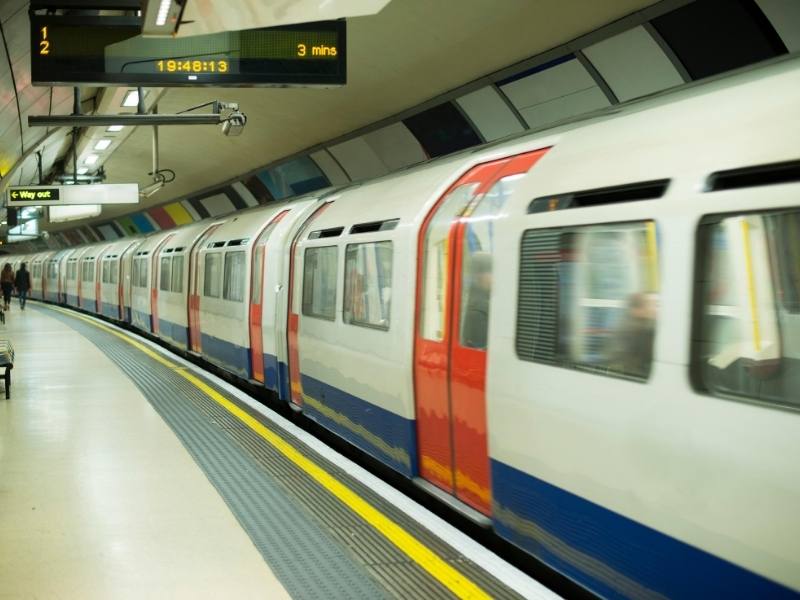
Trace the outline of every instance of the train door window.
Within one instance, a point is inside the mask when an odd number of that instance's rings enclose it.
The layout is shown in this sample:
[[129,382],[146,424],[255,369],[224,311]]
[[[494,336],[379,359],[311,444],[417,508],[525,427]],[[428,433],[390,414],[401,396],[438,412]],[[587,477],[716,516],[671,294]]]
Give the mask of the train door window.
[[524,174],[513,174],[498,180],[467,216],[462,239],[462,248],[460,318],[460,342],[463,347],[483,349],[487,348],[489,306],[492,283],[492,263],[495,241],[495,222],[502,212],[505,203],[519,180],[524,177]]
[[429,224],[425,236],[423,248],[422,298],[421,309],[421,335],[424,339],[439,341],[443,339],[446,319],[445,306],[449,276],[447,271],[449,246],[449,232],[453,220],[473,196],[479,184],[470,182],[453,189],[437,210]]
[[391,240],[371,243],[351,244],[346,247],[343,319],[345,323],[380,329],[388,330],[390,322],[390,308],[392,285],[392,266],[393,250]]
[[182,293],[183,271],[184,257],[181,255],[177,255],[172,257],[172,271],[171,292]]
[[650,375],[658,307],[659,284],[656,227],[654,221],[528,230],[523,235],[520,270],[516,340],[517,353],[520,359],[643,381]]
[[253,278],[251,293],[251,303],[259,305],[261,304],[261,299],[263,283],[264,260],[265,246],[264,244],[257,244],[254,249],[254,258],[253,263],[254,267]]
[[691,365],[693,382],[700,389],[715,396],[745,398],[767,403],[800,408],[800,321],[796,301],[800,283],[800,245],[797,241],[800,234],[800,211],[793,210],[708,217],[701,222],[698,234],[698,264],[695,283],[696,306]]
[[236,251],[225,253],[224,269],[223,298],[230,301],[241,302],[244,300],[246,267],[245,269],[245,259],[246,255],[244,251]]
[[57,277],[57,263],[54,261],[50,261],[48,264],[48,279],[56,279]]
[[102,264],[102,273],[101,277],[102,283],[109,283],[109,262],[108,260],[104,260]]
[[204,296],[218,299],[221,295],[221,281],[222,253],[209,253],[205,255],[204,270]]
[[334,246],[306,248],[304,260],[302,306],[302,314],[333,321],[335,317],[336,305],[338,248]]
[[172,257],[162,257],[160,260],[160,278],[159,289],[163,291],[170,291]]
[[117,284],[119,280],[119,261],[115,259],[110,262],[109,283],[113,284]]
[[82,280],[85,282],[92,282],[94,279],[94,272],[93,263],[92,259],[85,259],[82,268]]
[[149,261],[147,257],[142,257],[139,259],[138,280],[138,287],[147,288],[149,287],[148,280],[149,265]]

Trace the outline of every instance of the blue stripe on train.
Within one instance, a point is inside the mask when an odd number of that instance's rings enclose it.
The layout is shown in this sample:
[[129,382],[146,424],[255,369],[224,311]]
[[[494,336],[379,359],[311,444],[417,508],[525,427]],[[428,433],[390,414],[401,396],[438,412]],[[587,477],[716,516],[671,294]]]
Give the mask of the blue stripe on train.
[[303,410],[322,425],[408,477],[415,476],[417,469],[416,436],[415,421],[403,417],[366,401],[305,374],[301,374],[301,378],[304,397]]
[[150,313],[136,310],[137,309],[132,309],[131,312],[132,319],[130,321],[132,325],[146,332],[150,333],[152,332],[151,321],[151,317]]
[[187,349],[188,339],[188,327],[163,319],[159,318],[159,335],[174,343],[184,349]]
[[67,293],[66,296],[66,301],[69,305],[77,307],[78,305],[78,299],[77,295]]
[[105,302],[101,302],[101,313],[105,316],[117,320],[119,319],[119,310],[117,305],[115,304]]
[[206,356],[213,362],[223,368],[245,378],[249,378],[252,376],[250,362],[250,354],[249,349],[201,332],[201,338],[202,354]]
[[619,598],[661,595],[676,598],[796,598],[797,594],[779,584],[669,536],[498,461],[492,460],[493,516],[496,531],[503,537],[526,550],[550,566],[572,578],[602,597]]

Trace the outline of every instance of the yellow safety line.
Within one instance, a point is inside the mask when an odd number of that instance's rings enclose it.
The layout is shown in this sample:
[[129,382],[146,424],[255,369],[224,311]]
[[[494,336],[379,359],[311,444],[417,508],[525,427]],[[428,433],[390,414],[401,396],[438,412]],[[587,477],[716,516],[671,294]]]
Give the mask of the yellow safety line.
[[760,331],[757,310],[757,302],[751,254],[751,250],[749,224],[746,218],[741,219],[745,258],[745,262],[748,290],[750,308],[753,326],[754,347],[757,352],[761,350]]
[[489,594],[396,523],[310,459],[304,456],[289,443],[263,425],[259,421],[190,372],[139,342],[126,335],[85,316],[58,307],[49,307],[55,310],[83,320],[94,326],[118,337],[161,364],[173,370],[241,421],[373,527],[421,567],[459,598],[476,599],[492,598]]

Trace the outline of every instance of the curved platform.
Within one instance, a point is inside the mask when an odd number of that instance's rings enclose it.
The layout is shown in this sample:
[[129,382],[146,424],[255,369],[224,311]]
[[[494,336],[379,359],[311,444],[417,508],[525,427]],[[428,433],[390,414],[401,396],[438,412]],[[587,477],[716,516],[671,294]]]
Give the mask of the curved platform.
[[12,337],[17,353],[12,400],[0,402],[0,547],[0,596],[65,597],[408,598],[554,597],[552,593],[377,480],[218,379],[153,344],[92,318],[54,307],[30,304],[26,313],[12,312],[3,336]]

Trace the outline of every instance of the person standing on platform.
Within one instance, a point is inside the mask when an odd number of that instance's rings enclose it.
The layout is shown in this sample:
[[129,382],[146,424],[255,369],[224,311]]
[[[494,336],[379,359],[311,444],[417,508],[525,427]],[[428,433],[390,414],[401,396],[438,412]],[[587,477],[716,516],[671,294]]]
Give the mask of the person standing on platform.
[[14,284],[16,288],[19,297],[21,310],[24,312],[27,295],[31,287],[30,273],[26,270],[26,264],[22,263],[19,270],[16,273]]
[[10,307],[11,296],[15,283],[15,275],[12,267],[10,263],[6,263],[0,273],[0,288],[2,289],[3,299],[3,310],[8,311]]

